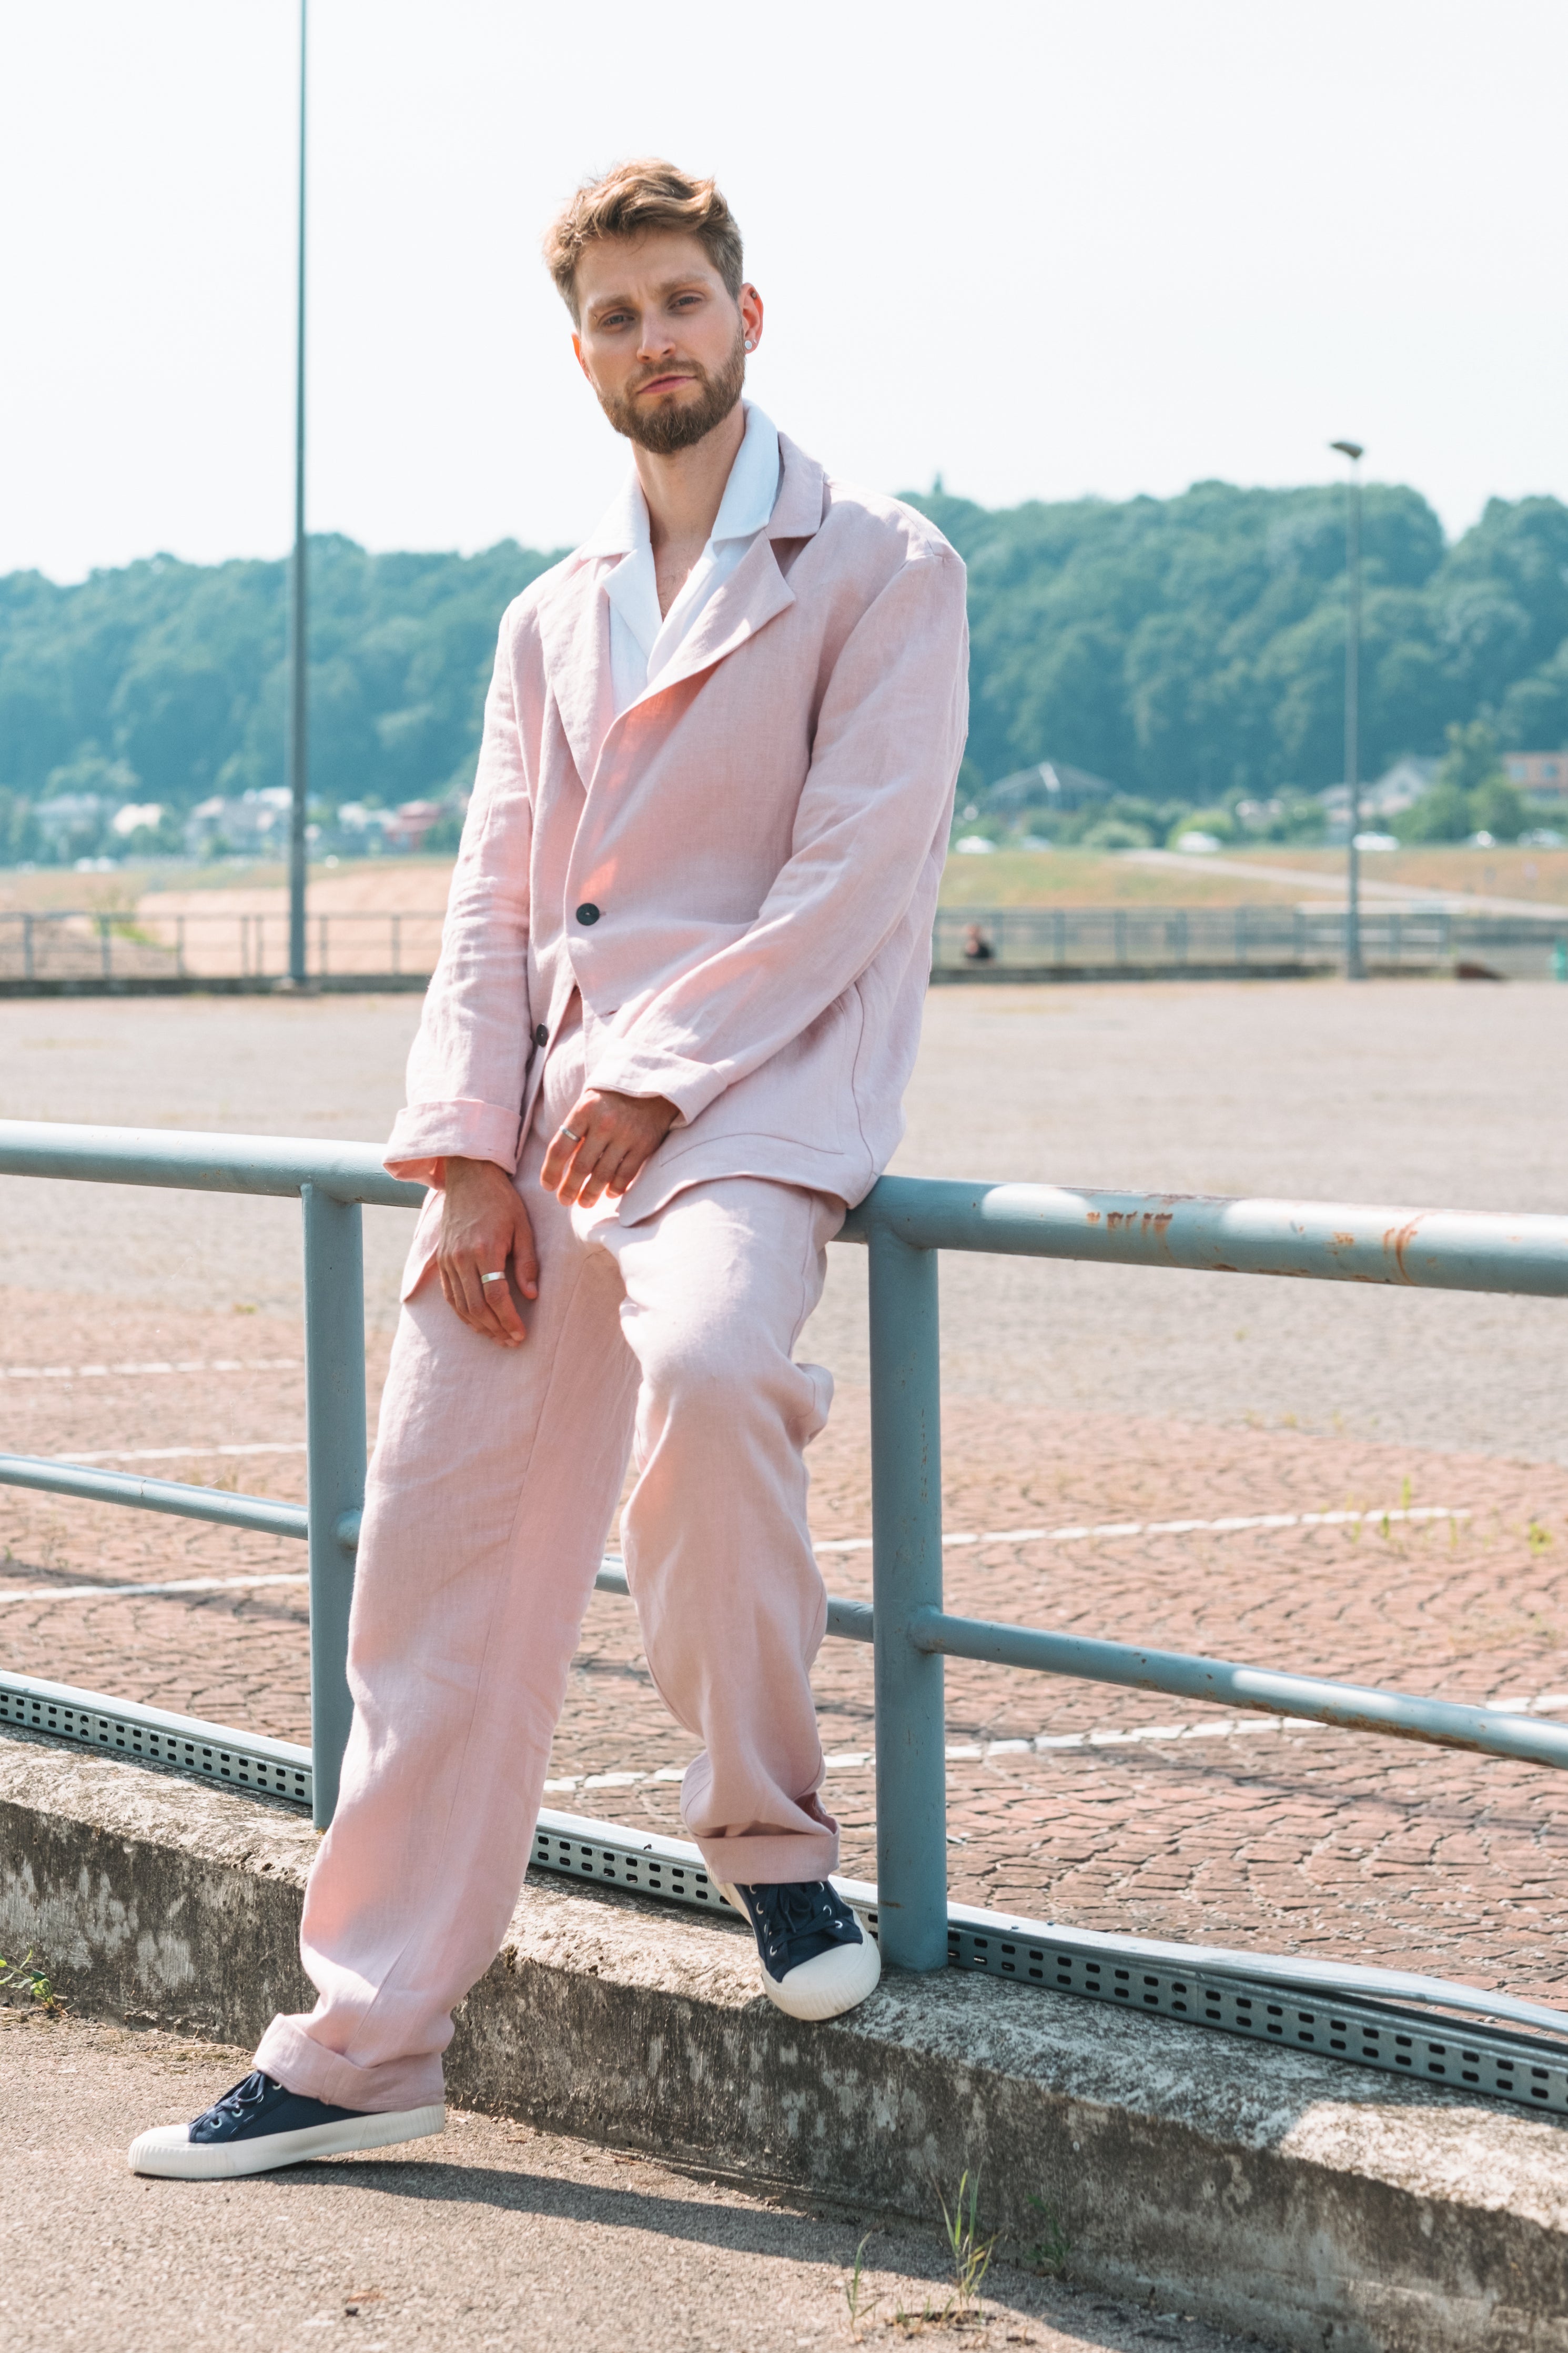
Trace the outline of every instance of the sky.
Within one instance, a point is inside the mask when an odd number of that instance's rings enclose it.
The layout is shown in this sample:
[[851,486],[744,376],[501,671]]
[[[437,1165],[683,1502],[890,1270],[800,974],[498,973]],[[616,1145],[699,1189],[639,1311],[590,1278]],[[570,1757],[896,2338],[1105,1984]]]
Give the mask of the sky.
[[[884,491],[943,485],[984,503],[1178,491],[1196,479],[1275,484],[1333,479],[1332,438],[1363,440],[1368,478],[1414,483],[1458,533],[1492,495],[1568,494],[1568,8],[1553,0],[793,0],[786,9],[679,10],[614,0],[545,9],[527,0],[311,0],[309,524],[379,549],[568,545],[592,530],[627,463],[572,359],[568,321],[538,257],[550,213],[584,175],[649,151],[717,175],[740,220],[767,320],[748,388],[780,425],[843,479]],[[163,550],[194,561],[281,553],[290,536],[298,0],[0,0],[0,571],[34,566],[62,582]]]

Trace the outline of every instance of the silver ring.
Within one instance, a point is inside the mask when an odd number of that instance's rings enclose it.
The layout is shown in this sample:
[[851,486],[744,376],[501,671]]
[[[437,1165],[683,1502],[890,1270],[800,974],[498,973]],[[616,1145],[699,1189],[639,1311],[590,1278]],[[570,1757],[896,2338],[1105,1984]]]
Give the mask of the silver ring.
[[580,1142],[582,1138],[577,1133],[563,1125],[561,1131],[562,1134],[567,1137],[574,1143]]
[[505,1280],[504,1271],[481,1274],[481,1282],[486,1284],[500,1282]]

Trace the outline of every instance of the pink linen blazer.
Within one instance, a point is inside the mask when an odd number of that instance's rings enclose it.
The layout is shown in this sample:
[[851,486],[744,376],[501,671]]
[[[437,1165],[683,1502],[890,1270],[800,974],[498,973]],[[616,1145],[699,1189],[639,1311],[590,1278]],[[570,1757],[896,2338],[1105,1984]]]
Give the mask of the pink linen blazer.
[[[782,480],[772,519],[649,690],[617,717],[613,705],[605,576],[619,556],[583,548],[532,583],[503,617],[474,791],[452,885],[441,953],[408,1063],[407,1099],[386,1151],[389,1169],[438,1187],[447,1154],[517,1167],[551,1036],[580,991],[589,1084],[671,1101],[679,1117],[622,1203],[625,1220],[650,1216],[682,1187],[721,1176],[764,1176],[858,1201],[902,1135],[901,1099],[917,1048],[933,917],[967,716],[964,570],[957,554],[929,522],[899,502],[846,489],[781,435]],[[410,1288],[432,1254],[439,1199],[430,1197],[408,1268]]]

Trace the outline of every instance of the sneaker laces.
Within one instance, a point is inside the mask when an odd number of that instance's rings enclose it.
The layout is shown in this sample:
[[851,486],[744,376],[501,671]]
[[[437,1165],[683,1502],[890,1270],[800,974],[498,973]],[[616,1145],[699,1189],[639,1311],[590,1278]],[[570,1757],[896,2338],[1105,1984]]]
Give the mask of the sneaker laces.
[[[861,1942],[859,1926],[826,1882],[752,1885],[745,1890],[763,1960],[775,1978],[782,1978],[792,1968],[832,1946]],[[804,1943],[810,1950],[795,1949]]]

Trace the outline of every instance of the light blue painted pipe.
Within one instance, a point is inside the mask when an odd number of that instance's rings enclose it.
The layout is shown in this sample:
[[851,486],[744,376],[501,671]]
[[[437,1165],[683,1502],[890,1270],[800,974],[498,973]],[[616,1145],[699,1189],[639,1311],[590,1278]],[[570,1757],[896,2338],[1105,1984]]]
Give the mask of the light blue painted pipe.
[[298,1195],[308,1183],[339,1200],[417,1208],[427,1188],[394,1178],[383,1168],[379,1146],[246,1134],[0,1121],[0,1174],[259,1195]]
[[1110,1263],[1477,1292],[1568,1296],[1568,1218],[1183,1195],[1101,1192],[1029,1184],[994,1184],[890,1176],[882,1178],[841,1229],[840,1239],[865,1241],[873,1230],[886,1230],[916,1248],[967,1250]]
[[303,1540],[308,1534],[305,1506],[173,1482],[132,1476],[47,1459],[0,1453],[0,1485],[72,1495]]
[[1154,1692],[1201,1703],[1236,1707],[1562,1767],[1568,1767],[1568,1726],[1469,1704],[1394,1693],[1206,1658],[953,1616],[931,1609],[911,1619],[908,1638],[916,1647],[953,1656]]

